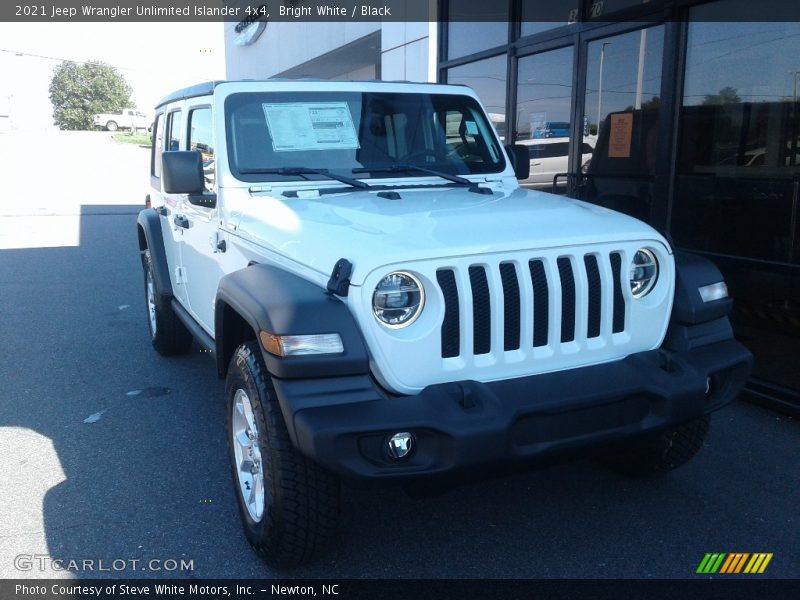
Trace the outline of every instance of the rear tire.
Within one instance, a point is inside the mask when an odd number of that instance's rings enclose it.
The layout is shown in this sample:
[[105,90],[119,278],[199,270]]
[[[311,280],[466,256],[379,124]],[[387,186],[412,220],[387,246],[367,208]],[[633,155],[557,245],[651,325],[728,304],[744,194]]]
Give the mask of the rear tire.
[[705,416],[635,442],[618,445],[603,451],[598,458],[601,462],[613,470],[627,475],[636,476],[654,475],[668,472],[685,464],[695,456],[702,447],[709,429],[710,417]]
[[106,130],[112,132],[114,132],[118,130],[118,124],[114,121],[110,121],[106,123]]
[[336,530],[340,504],[340,484],[337,478],[303,455],[292,444],[272,384],[257,343],[253,341],[239,346],[231,359],[226,384],[228,445],[233,480],[245,535],[260,557],[272,567],[288,567],[307,562],[321,552],[331,540]]
[[159,354],[166,356],[185,354],[190,350],[192,344],[193,336],[176,315],[169,303],[162,298],[157,286],[153,272],[151,255],[148,248],[143,254],[145,303],[148,314],[148,326],[152,345]]

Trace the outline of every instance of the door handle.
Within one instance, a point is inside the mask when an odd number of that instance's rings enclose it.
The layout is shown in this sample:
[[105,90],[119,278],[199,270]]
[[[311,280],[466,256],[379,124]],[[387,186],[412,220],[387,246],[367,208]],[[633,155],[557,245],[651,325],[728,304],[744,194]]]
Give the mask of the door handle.
[[175,215],[173,219],[174,224],[178,227],[189,229],[190,225],[188,218],[183,215]]
[[224,253],[227,248],[225,239],[220,239],[219,232],[215,232],[214,234],[209,237],[209,243],[214,253]]

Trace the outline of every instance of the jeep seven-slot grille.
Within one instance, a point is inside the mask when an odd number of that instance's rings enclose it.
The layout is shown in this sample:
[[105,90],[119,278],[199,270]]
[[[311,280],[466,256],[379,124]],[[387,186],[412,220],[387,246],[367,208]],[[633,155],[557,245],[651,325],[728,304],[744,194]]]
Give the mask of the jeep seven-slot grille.
[[[492,310],[502,310],[503,351],[514,351],[530,344],[535,348],[551,344],[572,342],[579,338],[598,338],[602,332],[604,290],[611,291],[612,305],[610,329],[613,334],[624,331],[625,307],[622,286],[621,253],[613,252],[606,255],[588,254],[576,257],[561,256],[557,258],[554,270],[548,271],[546,259],[531,259],[526,265],[531,278],[524,277],[518,265],[512,262],[504,262],[497,265],[469,265],[467,279],[460,279],[454,269],[446,268],[437,270],[437,278],[444,300],[444,317],[441,330],[441,354],[444,359],[460,356],[464,325],[472,325],[472,353],[476,355],[487,354],[500,349],[492,347]],[[523,315],[531,317],[533,332],[532,339],[522,340]],[[463,314],[459,307],[459,294],[466,294],[471,300],[470,314]],[[552,312],[553,305],[560,307],[561,323],[551,323],[555,316]],[[585,331],[576,331],[578,322],[585,323]],[[492,285],[497,285],[502,292],[502,300]],[[587,287],[584,294],[578,293],[584,282]],[[459,285],[468,286],[470,289],[459,289]],[[523,294],[522,285],[529,288]],[[605,267],[601,268],[600,261],[605,261]],[[610,269],[611,277],[606,276]]]

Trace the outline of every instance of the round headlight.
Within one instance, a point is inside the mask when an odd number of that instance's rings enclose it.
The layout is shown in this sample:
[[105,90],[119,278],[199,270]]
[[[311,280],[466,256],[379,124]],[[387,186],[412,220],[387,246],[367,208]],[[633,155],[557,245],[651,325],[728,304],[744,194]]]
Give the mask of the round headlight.
[[373,297],[373,312],[377,320],[383,325],[390,328],[400,328],[408,326],[415,321],[421,312],[424,305],[424,290],[420,281],[410,273],[404,272],[394,272],[383,277],[376,287]]
[[658,278],[658,262],[654,253],[650,249],[641,248],[636,253],[630,266],[630,273],[629,277],[630,281],[631,291],[634,298],[642,298],[652,291]]

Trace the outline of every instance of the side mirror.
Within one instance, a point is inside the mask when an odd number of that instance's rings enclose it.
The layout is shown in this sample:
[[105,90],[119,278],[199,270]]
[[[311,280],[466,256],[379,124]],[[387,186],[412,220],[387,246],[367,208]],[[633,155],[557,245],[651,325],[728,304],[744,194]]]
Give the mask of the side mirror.
[[511,145],[506,145],[505,149],[510,159],[517,179],[522,180],[527,179],[530,175],[530,162],[528,150],[526,146],[519,144],[515,144]]
[[162,179],[165,193],[173,194],[201,194],[204,190],[204,179],[201,153],[197,151],[169,151],[161,153],[162,167]]

